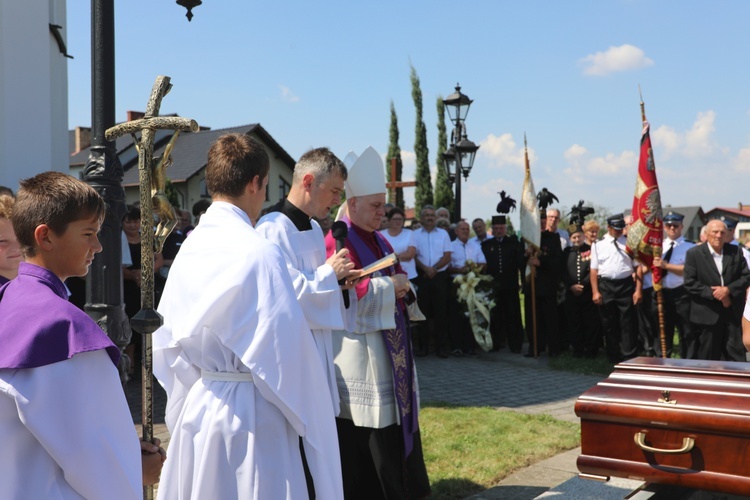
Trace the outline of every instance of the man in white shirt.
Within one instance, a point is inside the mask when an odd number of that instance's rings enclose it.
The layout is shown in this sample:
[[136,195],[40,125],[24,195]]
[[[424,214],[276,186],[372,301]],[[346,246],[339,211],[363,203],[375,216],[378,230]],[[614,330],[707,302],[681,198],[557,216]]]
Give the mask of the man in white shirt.
[[[654,266],[661,268],[663,273],[662,282],[664,325],[667,357],[671,357],[673,345],[674,329],[678,329],[680,355],[681,359],[694,359],[696,355],[695,335],[689,320],[690,310],[690,299],[684,287],[684,281],[683,272],[687,251],[695,246],[694,242],[687,241],[682,235],[684,215],[670,210],[663,218],[665,233],[661,258],[654,258]],[[661,356],[660,340],[657,336],[656,343],[653,348],[657,356]],[[652,310],[656,312],[658,308],[653,303]]]
[[484,220],[480,218],[477,218],[472,221],[472,228],[475,232],[475,236],[470,239],[475,241],[481,245],[485,241],[491,237],[487,233],[486,228],[486,224]]
[[547,211],[547,231],[557,234],[560,238],[561,246],[563,250],[570,245],[570,237],[568,231],[558,227],[560,220],[560,211],[555,208],[549,208]]
[[[481,247],[474,239],[469,239],[470,230],[468,222],[461,220],[456,225],[456,239],[451,242],[451,262],[448,270],[452,279],[460,275],[468,274],[471,270],[466,262],[470,261],[477,266],[479,270],[483,270],[486,264],[486,260]],[[457,287],[453,283],[449,303],[449,313],[451,326],[452,354],[459,357],[465,354],[471,355],[475,354],[473,335],[469,320],[464,313],[466,307],[457,300]]]
[[591,260],[591,270],[592,300],[600,309],[607,354],[610,362],[618,362],[624,359],[629,359],[638,355],[638,333],[635,306],[641,299],[641,281],[634,280],[634,262],[626,251],[626,240],[623,234],[625,223],[622,213],[607,218],[608,232],[603,239],[596,242]]
[[436,353],[440,358],[447,358],[449,354],[448,321],[448,301],[450,286],[450,276],[447,269],[451,259],[451,242],[448,233],[444,230],[436,227],[436,217],[435,208],[429,204],[422,208],[420,216],[421,227],[414,231],[414,240],[417,251],[416,262],[419,275],[417,280],[418,300],[419,308],[427,318],[427,324],[419,326],[418,345],[416,355],[427,355],[429,341],[422,329],[427,327],[435,341]]

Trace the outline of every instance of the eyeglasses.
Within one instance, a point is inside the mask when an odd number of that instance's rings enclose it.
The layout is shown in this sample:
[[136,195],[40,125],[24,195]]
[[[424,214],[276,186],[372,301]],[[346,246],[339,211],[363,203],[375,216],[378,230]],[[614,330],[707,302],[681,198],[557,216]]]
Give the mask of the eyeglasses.
[[681,225],[678,223],[665,223],[665,227],[677,228]]

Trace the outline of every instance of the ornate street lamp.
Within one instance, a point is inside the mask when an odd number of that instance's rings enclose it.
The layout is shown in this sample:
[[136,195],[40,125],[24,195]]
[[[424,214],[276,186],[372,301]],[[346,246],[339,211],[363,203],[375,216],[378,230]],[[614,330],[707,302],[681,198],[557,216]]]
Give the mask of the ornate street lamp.
[[443,167],[447,175],[449,181],[451,185],[455,182],[456,173],[455,165],[456,161],[454,148],[452,146],[442,154],[443,163]]
[[466,133],[465,120],[473,100],[461,92],[461,88],[457,83],[454,93],[448,96],[443,102],[454,125],[451,137],[451,146],[443,155],[443,164],[450,180],[456,182],[455,206],[453,212],[454,222],[461,220],[461,174],[467,180],[472,168],[477,150],[480,147],[468,139]]

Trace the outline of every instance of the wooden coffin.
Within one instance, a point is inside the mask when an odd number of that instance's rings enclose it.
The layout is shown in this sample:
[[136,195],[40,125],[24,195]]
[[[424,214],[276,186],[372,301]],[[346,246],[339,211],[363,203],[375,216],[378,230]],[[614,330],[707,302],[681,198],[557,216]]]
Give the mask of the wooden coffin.
[[750,496],[750,363],[644,358],[637,358],[618,364],[608,378],[580,396],[575,405],[575,412],[581,419],[582,453],[576,462],[582,477],[594,476],[602,479],[613,476],[711,491]]

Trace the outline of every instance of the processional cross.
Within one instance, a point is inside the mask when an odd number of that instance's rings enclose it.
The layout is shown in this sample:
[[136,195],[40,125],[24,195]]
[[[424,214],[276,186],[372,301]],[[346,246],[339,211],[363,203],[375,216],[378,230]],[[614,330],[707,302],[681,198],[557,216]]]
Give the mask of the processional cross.
[[[139,184],[141,216],[141,309],[131,320],[132,327],[143,336],[142,349],[142,417],[143,441],[152,442],[153,435],[152,333],[162,325],[164,319],[154,308],[154,252],[160,252],[164,241],[176,224],[175,213],[165,194],[166,180],[166,168],[172,163],[171,152],[180,131],[198,132],[199,126],[195,120],[179,117],[158,117],[162,99],[171,90],[170,77],[158,76],[153,86],[144,117],[106,129],[105,136],[108,141],[113,141],[118,137],[128,134],[132,135],[138,155]],[[154,139],[157,130],[175,130],[161,158],[153,159]],[[144,488],[144,498],[153,499],[153,488],[148,486]],[[158,216],[159,221],[155,233],[152,229],[154,222],[154,215]],[[135,133],[140,132],[140,139]]]

